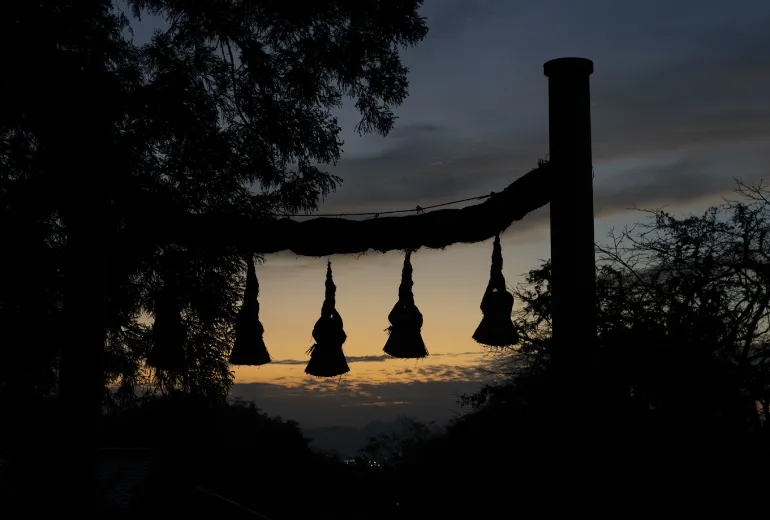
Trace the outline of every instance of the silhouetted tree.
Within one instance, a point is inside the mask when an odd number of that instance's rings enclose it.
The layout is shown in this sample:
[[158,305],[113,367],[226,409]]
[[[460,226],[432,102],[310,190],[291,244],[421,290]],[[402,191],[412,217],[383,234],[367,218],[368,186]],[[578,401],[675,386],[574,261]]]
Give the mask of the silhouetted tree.
[[[610,235],[611,243],[597,247],[598,273],[597,295],[603,366],[612,373],[607,375],[625,385],[633,400],[646,407],[678,413],[696,403],[704,414],[739,421],[734,425],[759,433],[767,415],[770,392],[770,349],[768,345],[770,306],[770,203],[766,186],[738,183],[739,198],[708,209],[703,215],[679,218],[661,210],[648,212],[652,220]],[[515,290],[522,305],[515,316],[524,340],[512,357],[521,367],[523,355],[531,367],[548,363],[550,332],[550,262],[529,273],[526,283]]]
[[[154,231],[182,215],[211,213],[271,217],[279,213],[311,210],[342,181],[324,168],[340,158],[342,144],[333,110],[352,97],[362,117],[357,130],[386,134],[396,121],[392,109],[407,96],[407,70],[398,57],[400,48],[418,43],[428,31],[417,12],[422,0],[395,2],[329,0],[309,3],[279,2],[129,0],[126,4],[93,0],[49,3],[13,1],[6,6],[0,27],[4,70],[0,93],[8,101],[0,117],[0,191],[4,245],[3,270],[9,282],[0,292],[3,332],[0,386],[49,394],[58,380],[62,393],[65,372],[84,363],[82,342],[99,343],[97,332],[103,331],[104,357],[90,361],[90,368],[105,373],[101,380],[120,384],[119,401],[132,398],[136,386],[151,382],[144,361],[154,344],[149,326],[162,285],[162,264],[173,257],[178,276],[185,336],[187,367],[182,373],[152,373],[160,389],[183,388],[190,392],[224,395],[233,379],[226,360],[241,289],[242,257],[185,250],[168,234]],[[166,21],[145,45],[136,45],[129,36],[132,23],[148,12]],[[95,315],[83,318],[89,300]],[[119,9],[128,5],[133,19]],[[19,53],[18,42],[27,42]]]
[[[765,186],[738,183],[736,198],[710,208],[699,216],[677,217],[663,210],[648,211],[649,220],[610,236],[610,244],[597,246],[598,352],[591,371],[580,375],[590,393],[578,388],[561,388],[552,381],[550,352],[551,330],[550,261],[529,273],[525,283],[513,289],[520,306],[513,314],[522,340],[519,347],[500,352],[500,373],[509,375],[508,382],[491,385],[463,400],[476,409],[456,424],[467,434],[485,423],[484,431],[504,431],[520,445],[539,446],[538,457],[547,453],[572,427],[560,421],[558,409],[567,401],[585,403],[585,422],[579,426],[597,440],[590,454],[599,475],[591,484],[628,497],[640,492],[654,493],[654,504],[676,499],[680,506],[692,498],[701,506],[706,495],[715,501],[713,511],[738,513],[736,508],[751,507],[744,495],[768,491],[766,473],[769,449],[768,397],[770,390],[770,353],[768,333],[770,310],[770,193]],[[601,413],[588,414],[591,405]],[[519,452],[517,456],[522,463],[527,456]]]

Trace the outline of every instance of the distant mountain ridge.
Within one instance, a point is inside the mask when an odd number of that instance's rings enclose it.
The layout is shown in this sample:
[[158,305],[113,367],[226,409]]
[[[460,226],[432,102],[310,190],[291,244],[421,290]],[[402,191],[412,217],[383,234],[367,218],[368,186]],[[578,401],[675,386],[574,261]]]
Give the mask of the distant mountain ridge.
[[[311,439],[310,447],[318,451],[329,452],[345,458],[353,457],[363,448],[372,437],[402,432],[406,426],[404,420],[397,420],[392,422],[374,421],[361,428],[338,426],[323,427],[306,430],[304,435]],[[441,427],[435,426],[436,431],[440,431]]]

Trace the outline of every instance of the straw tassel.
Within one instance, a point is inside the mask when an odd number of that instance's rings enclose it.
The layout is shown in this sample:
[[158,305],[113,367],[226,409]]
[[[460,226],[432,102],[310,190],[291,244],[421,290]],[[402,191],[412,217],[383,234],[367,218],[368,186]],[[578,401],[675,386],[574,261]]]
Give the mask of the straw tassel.
[[259,286],[253,256],[248,254],[246,258],[247,272],[243,303],[237,317],[235,327],[235,342],[229,358],[230,364],[239,365],[260,366],[271,362],[271,358],[267,349],[263,338],[264,328],[259,319]]
[[325,286],[325,299],[322,306],[321,316],[316,323],[312,333],[315,343],[308,351],[310,358],[305,373],[318,377],[334,377],[350,372],[342,347],[347,338],[343,328],[343,321],[336,309],[336,287],[333,281],[331,263],[327,261],[327,270]]
[[412,288],[413,284],[412,275],[413,271],[410,259],[412,251],[407,251],[404,262],[399,290],[399,298],[388,317],[391,326],[387,330],[389,336],[383,349],[386,354],[398,358],[414,359],[427,357],[428,352],[421,336],[421,328],[423,324],[423,316],[415,304]]
[[473,339],[480,344],[496,347],[505,347],[514,345],[519,342],[519,337],[511,317],[514,300],[513,295],[507,291],[504,277],[502,272],[503,262],[499,233],[494,240],[490,280],[480,305],[483,315],[483,319],[473,335]]
[[186,359],[184,343],[186,334],[181,314],[181,308],[177,293],[177,282],[176,275],[173,270],[169,270],[164,277],[163,286],[157,296],[155,306],[155,317],[152,329],[154,344],[147,358],[148,365],[156,369],[178,373],[183,372],[186,368]]

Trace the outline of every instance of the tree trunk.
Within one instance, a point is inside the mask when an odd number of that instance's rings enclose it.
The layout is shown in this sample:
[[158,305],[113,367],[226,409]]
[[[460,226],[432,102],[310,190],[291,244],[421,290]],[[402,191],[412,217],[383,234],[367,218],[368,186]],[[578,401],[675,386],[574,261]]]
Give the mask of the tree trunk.
[[[105,339],[106,313],[108,305],[107,282],[110,239],[109,212],[110,190],[109,176],[110,166],[111,132],[105,131],[83,135],[76,150],[85,152],[70,163],[72,184],[67,191],[66,211],[63,215],[67,233],[66,283],[64,297],[64,333],[60,351],[58,396],[60,405],[59,409],[58,442],[54,443],[56,486],[54,493],[60,501],[57,508],[62,513],[90,517],[98,513],[99,503],[96,478],[97,450],[101,443],[102,407],[105,385],[102,361]],[[94,125],[90,128],[104,129],[107,125]]]

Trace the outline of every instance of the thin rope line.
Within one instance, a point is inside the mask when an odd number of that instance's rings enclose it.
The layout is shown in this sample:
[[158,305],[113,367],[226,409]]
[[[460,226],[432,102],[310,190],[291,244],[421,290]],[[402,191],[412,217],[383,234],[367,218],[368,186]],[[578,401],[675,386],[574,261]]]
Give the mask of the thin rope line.
[[357,216],[367,216],[376,217],[383,215],[405,213],[413,212],[422,213],[426,210],[434,209],[440,207],[471,201],[487,199],[496,193],[493,192],[489,194],[461,199],[422,207],[417,205],[415,208],[374,212],[335,213],[308,213],[302,214],[278,213],[275,215],[286,217],[334,217]]

